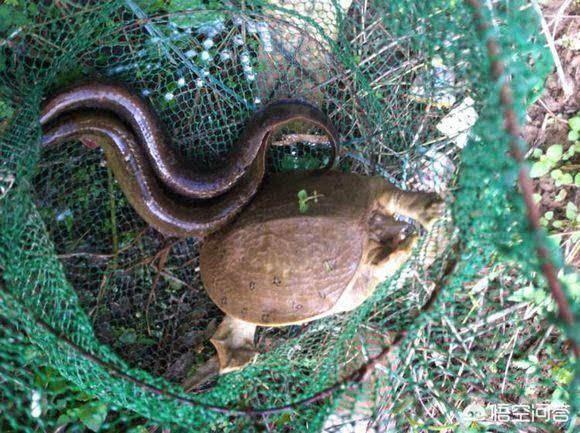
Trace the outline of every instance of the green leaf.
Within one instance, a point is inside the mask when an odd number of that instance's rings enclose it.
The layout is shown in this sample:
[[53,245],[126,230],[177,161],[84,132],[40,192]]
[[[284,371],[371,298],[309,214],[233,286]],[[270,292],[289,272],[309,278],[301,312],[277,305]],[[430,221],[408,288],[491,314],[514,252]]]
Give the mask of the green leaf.
[[288,424],[292,420],[292,416],[288,413],[285,413],[276,420],[276,424],[281,427]]
[[551,171],[550,175],[553,179],[557,180],[561,178],[563,174],[562,170],[558,169],[556,169]]
[[303,201],[300,201],[299,204],[299,211],[302,213],[306,213],[308,210],[308,206],[307,202]]
[[307,191],[303,189],[304,190],[300,190],[297,195],[299,200],[303,201],[307,200],[308,196],[308,195]]
[[580,136],[580,131],[570,130],[567,137],[569,141],[575,141],[579,140]]
[[38,7],[35,3],[31,2],[30,2],[27,7],[27,9],[28,13],[34,17],[38,15],[39,15],[39,11]]
[[39,354],[39,350],[32,346],[28,346],[25,350],[23,354],[23,358],[25,362],[28,362],[38,358]]
[[534,287],[530,285],[522,288],[518,290],[508,297],[508,300],[515,302],[529,301],[533,298],[534,288]]
[[538,159],[542,156],[543,152],[542,149],[538,148],[537,148],[533,150],[532,156],[537,159]]
[[132,344],[136,342],[137,337],[135,331],[132,329],[125,329],[123,333],[119,338],[119,342],[120,342],[124,344]]
[[573,117],[568,120],[569,127],[574,131],[580,131],[580,116],[576,115],[578,116]]
[[570,294],[573,299],[580,299],[580,276],[577,272],[571,271],[566,274],[559,275],[559,279],[565,284]]
[[2,33],[6,33],[7,35],[13,31],[18,27],[25,25],[29,22],[28,18],[25,13],[13,6],[6,4],[2,4],[4,5],[0,5],[0,36],[2,36]]
[[136,342],[140,345],[143,346],[150,346],[154,345],[158,343],[159,342],[151,338],[145,337],[139,337]]
[[536,291],[535,289],[533,296],[533,300],[536,304],[537,305],[541,305],[547,297],[547,295],[543,290],[539,289],[537,289]]
[[556,196],[554,200],[559,202],[565,199],[567,195],[567,191],[565,189],[561,189]]
[[526,374],[531,375],[537,371],[537,367],[535,366],[533,366],[531,367],[526,370]]
[[538,178],[543,176],[549,172],[552,167],[552,165],[551,161],[547,160],[541,160],[532,164],[532,166],[530,172],[530,177],[534,178]]
[[549,147],[546,151],[546,157],[552,161],[554,162],[558,162],[561,158],[563,154],[563,145],[561,144],[554,144]]
[[574,374],[573,371],[571,371],[563,367],[559,368],[555,368],[554,371],[554,377],[559,384],[563,385],[567,385],[571,383],[573,378],[574,378]]
[[58,376],[53,378],[50,382],[47,387],[47,389],[51,391],[52,393],[57,394],[63,393],[70,390],[70,384],[63,378]]
[[580,173],[577,173],[574,178],[574,185],[578,187],[580,187]]
[[165,1],[163,0],[138,0],[137,3],[143,10],[150,13],[159,12],[159,11],[164,9],[165,7]]
[[[13,115],[14,111],[14,109],[7,103],[9,102],[0,99],[0,120],[3,119],[9,118]],[[0,71],[2,69],[1,65],[0,67]]]
[[573,183],[573,179],[571,174],[567,173],[565,173],[556,180],[556,186],[565,185],[570,185]]
[[94,432],[99,431],[106,418],[108,412],[108,408],[106,404],[98,402],[90,402],[78,408],[77,413],[79,419],[86,427]]
[[544,214],[544,218],[549,221],[553,219],[554,213],[553,211],[549,211]]
[[535,193],[534,192],[533,197],[534,203],[538,204],[539,203],[540,203],[542,198],[541,194]]
[[320,167],[321,163],[323,163],[320,158],[310,155],[294,156],[287,154],[282,159],[280,163],[280,168],[282,171],[307,170],[312,170]]
[[552,224],[554,228],[555,228],[559,229],[563,227],[564,224],[563,221],[559,220],[554,220]]
[[577,210],[577,206],[572,202],[568,202],[566,206],[566,218],[567,218],[572,221],[576,218],[578,209]]
[[529,361],[525,360],[517,360],[512,363],[512,364],[514,368],[520,369],[524,369],[524,370],[530,367],[531,365],[531,363]]
[[56,422],[58,426],[63,426],[75,420],[73,418],[67,411],[67,413],[63,413],[58,417]]

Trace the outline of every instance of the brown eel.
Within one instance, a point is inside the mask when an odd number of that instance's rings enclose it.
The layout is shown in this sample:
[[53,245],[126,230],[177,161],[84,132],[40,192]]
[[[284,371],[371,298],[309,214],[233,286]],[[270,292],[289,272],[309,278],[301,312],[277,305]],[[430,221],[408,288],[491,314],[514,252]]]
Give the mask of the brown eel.
[[148,104],[122,86],[98,83],[77,86],[58,94],[47,102],[43,108],[40,119],[43,128],[42,147],[75,139],[103,147],[108,164],[126,197],[138,214],[149,224],[165,235],[204,237],[226,224],[247,204],[256,193],[265,173],[265,156],[269,137],[276,128],[297,120],[306,121],[324,130],[331,141],[333,154],[328,167],[333,165],[338,149],[338,134],[324,114],[319,109],[305,102],[293,100],[278,101],[255,113],[240,137],[234,151],[224,167],[211,173],[199,173],[187,168],[186,164],[176,156],[167,143],[161,124]]

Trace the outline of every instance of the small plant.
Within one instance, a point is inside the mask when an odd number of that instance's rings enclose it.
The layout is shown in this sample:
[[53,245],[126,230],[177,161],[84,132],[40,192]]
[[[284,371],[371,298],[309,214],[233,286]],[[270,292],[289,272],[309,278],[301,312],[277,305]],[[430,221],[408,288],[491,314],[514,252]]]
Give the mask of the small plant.
[[[571,145],[565,153],[563,144],[553,144],[547,149],[544,155],[541,149],[535,149],[532,156],[539,159],[531,165],[530,176],[533,178],[539,178],[544,176],[549,173],[552,178],[556,181],[556,186],[566,185],[570,185],[574,183],[574,179],[570,173],[565,172],[560,168],[558,168],[562,162],[567,161],[574,156],[575,152],[580,150],[577,145]],[[580,182],[580,177],[576,174],[576,182]]]
[[[531,157],[536,160],[532,163],[530,174],[531,178],[541,178],[539,187],[543,189],[542,194],[535,194],[534,199],[545,210],[539,222],[544,226],[550,227],[558,232],[571,231],[573,238],[578,238],[578,234],[573,232],[580,222],[580,217],[575,200],[575,193],[574,189],[580,186],[580,173],[576,162],[577,156],[580,152],[580,115],[577,115],[568,120],[569,130],[567,147],[561,144],[553,144],[546,149],[545,153],[540,149],[535,149]],[[548,191],[542,186],[548,179],[549,184],[553,185],[558,189],[554,190],[552,186]]]
[[316,190],[313,193],[313,195],[308,195],[307,191],[303,189],[299,191],[297,195],[298,199],[299,209],[301,213],[305,213],[307,212],[309,207],[308,202],[310,201],[314,201],[314,203],[318,203],[318,198],[322,197],[322,195],[318,194]]
[[58,418],[58,423],[64,426],[71,423],[80,422],[90,430],[90,431],[97,432],[101,429],[107,417],[109,409],[105,403],[102,403],[95,399],[92,399],[80,405],[80,406],[69,409],[62,415]]
[[568,134],[568,140],[574,142],[576,142],[580,140],[580,115],[575,115],[577,116],[572,117],[568,122],[570,129],[570,130]]
[[[95,397],[84,393],[75,385],[67,381],[54,369],[47,367],[40,367],[36,372],[33,379],[34,387],[31,396],[30,416],[34,418],[56,420],[57,430],[70,426],[82,424],[90,431],[96,432],[101,430],[109,413],[108,405],[100,401]],[[31,347],[25,355],[32,359],[38,356],[37,350]]]

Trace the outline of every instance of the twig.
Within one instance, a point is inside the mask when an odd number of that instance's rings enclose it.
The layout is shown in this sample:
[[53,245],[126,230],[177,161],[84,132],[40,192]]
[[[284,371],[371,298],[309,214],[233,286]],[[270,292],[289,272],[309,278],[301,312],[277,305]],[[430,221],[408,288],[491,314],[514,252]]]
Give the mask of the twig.
[[116,256],[118,254],[106,254],[83,252],[75,252],[71,253],[59,254],[56,257],[61,260],[78,257],[82,257],[91,258],[97,260],[104,260],[109,259]]
[[[346,156],[364,165],[366,169],[370,169],[372,162],[368,160],[358,152],[351,151],[351,152],[346,153]],[[396,185],[399,183],[397,179],[392,176],[389,172],[381,167],[377,166],[375,171],[390,182]]]
[[330,141],[327,135],[309,134],[303,134],[297,133],[295,134],[286,134],[281,140],[275,141],[270,144],[273,146],[289,146],[297,143],[304,142],[316,144],[330,144]]
[[539,342],[533,352],[533,353],[536,357],[540,351],[543,347],[547,340],[551,334],[555,327],[554,325],[550,325],[547,330],[544,334]]
[[160,273],[159,274],[172,281],[185,287],[192,292],[196,290],[194,287],[183,280],[168,272],[163,270],[162,270],[158,272]]
[[563,14],[570,6],[574,0],[567,0],[562,3],[562,4],[557,11],[552,21],[553,23],[552,34],[555,35],[557,34],[558,27],[560,20],[564,17],[568,17],[577,18],[577,16],[564,16]]
[[464,328],[460,331],[460,335],[465,334],[470,334],[475,331],[479,328],[485,326],[489,331],[489,325],[490,325],[507,317],[510,316],[518,310],[526,307],[529,304],[525,302],[521,302],[510,307],[497,313],[492,314],[476,323],[470,325]]
[[548,107],[544,101],[540,98],[539,100],[538,98],[538,103],[557,121],[559,122],[567,125],[569,123],[568,122],[560,117],[559,117]]
[[547,23],[544,17],[540,7],[536,0],[532,0],[532,4],[535,10],[539,16],[541,21],[542,29],[544,33],[551,53],[554,61],[558,77],[565,95],[567,98],[571,96],[573,92],[573,88],[566,78],[563,69],[559,56],[555,47],[554,40],[550,31]]
[[[458,372],[450,392],[451,395],[455,395],[456,389],[462,377],[466,367],[468,365],[468,359],[471,352],[471,349],[474,343],[474,340],[471,340],[468,345],[465,352],[464,359],[460,361],[460,368]],[[451,353],[449,356],[449,362],[451,362]]]
[[[534,235],[537,255],[540,262],[542,271],[547,281],[552,296],[558,307],[558,314],[561,320],[572,328],[576,321],[557,276],[557,271],[549,252],[542,242],[541,230],[539,209],[533,198],[534,187],[525,164],[524,154],[519,144],[520,131],[519,124],[513,106],[512,92],[508,82],[504,79],[505,66],[499,59],[500,49],[498,43],[494,37],[489,37],[487,41],[487,49],[491,62],[491,76],[496,81],[504,80],[500,92],[500,102],[503,112],[505,128],[510,138],[511,155],[520,166],[519,170],[518,179],[522,194],[527,210],[528,221]],[[473,8],[474,19],[481,34],[485,36],[488,26],[483,17],[479,0],[466,0]],[[574,339],[569,337],[576,358],[580,358],[580,348]]]
[[158,263],[156,267],[157,272],[152,283],[149,293],[145,309],[145,316],[147,328],[148,335],[152,335],[151,331],[149,313],[151,304],[155,297],[155,293],[159,280],[164,269],[169,256],[170,251],[174,244],[175,243],[171,243],[166,246],[160,251],[156,254],[155,258],[158,258]]
[[109,259],[113,257],[118,256],[129,249],[140,240],[148,229],[148,226],[139,232],[129,243],[121,248],[115,253],[93,253],[85,252],[81,251],[61,254],[56,255],[58,259],[65,259],[78,257],[82,257],[93,258],[98,260],[102,260]]
[[415,146],[419,139],[424,129],[428,119],[432,104],[431,106],[430,102],[426,107],[420,124],[415,133],[409,147],[412,148]]
[[504,376],[501,387],[501,394],[505,393],[505,388],[507,380],[508,372],[511,365],[511,362],[515,348],[517,341],[519,335],[520,329],[518,328],[513,338],[513,342],[512,349],[510,352],[506,365]]
[[115,190],[113,176],[111,169],[107,167],[108,188],[109,202],[110,217],[111,223],[111,229],[112,241],[113,253],[115,256],[118,255],[119,246],[118,238],[118,234],[116,218],[116,209]]

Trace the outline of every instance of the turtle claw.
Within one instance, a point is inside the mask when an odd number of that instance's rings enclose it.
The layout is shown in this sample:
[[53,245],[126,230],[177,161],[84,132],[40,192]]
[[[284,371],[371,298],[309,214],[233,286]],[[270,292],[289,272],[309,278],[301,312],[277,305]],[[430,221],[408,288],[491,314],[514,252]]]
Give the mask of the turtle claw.
[[413,191],[403,191],[395,189],[390,185],[386,185],[377,198],[377,204],[380,210],[388,215],[397,214],[411,218],[417,221],[428,230],[432,228],[434,224],[444,213],[445,203],[438,194],[432,193]]
[[219,362],[219,373],[222,374],[239,370],[252,362],[258,353],[255,349],[254,342],[254,337],[256,326],[250,323],[234,318],[230,316],[226,316],[210,340],[216,349]]
[[433,193],[433,199],[427,203],[424,209],[419,216],[418,219],[421,223],[427,230],[431,230],[436,221],[442,217],[444,213],[445,209],[445,202],[437,195]]
[[222,374],[240,370],[252,362],[258,354],[255,350],[238,348],[234,351],[230,349],[227,345],[213,339],[211,341],[216,348],[218,353],[219,365],[219,373]]

